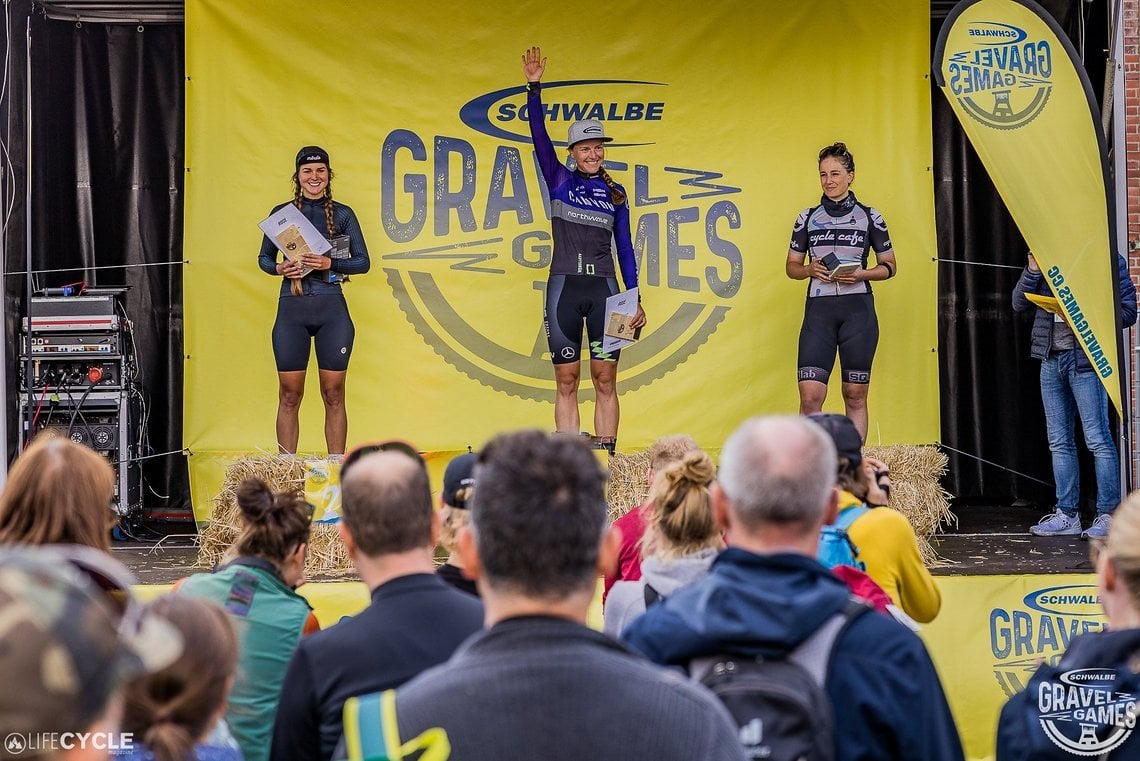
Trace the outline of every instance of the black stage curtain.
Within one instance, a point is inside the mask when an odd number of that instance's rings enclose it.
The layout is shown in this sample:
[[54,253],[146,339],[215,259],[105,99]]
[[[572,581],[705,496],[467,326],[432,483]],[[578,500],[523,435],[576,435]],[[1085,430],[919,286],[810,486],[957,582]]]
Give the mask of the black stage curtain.
[[[130,286],[125,307],[133,326],[145,413],[147,439],[137,454],[143,458],[143,505],[153,511],[189,510],[188,476],[182,447],[182,268],[182,254],[184,145],[184,31],[181,24],[93,23],[53,20],[34,12],[31,19],[32,270],[74,268],[69,271],[37,275],[37,286],[56,286],[85,278],[89,286]],[[24,250],[8,250],[8,270],[24,270]],[[21,278],[8,278],[7,295],[11,304],[25,287]]]
[[[1024,499],[1044,505],[1053,505],[1052,468],[1046,437],[1039,382],[1039,362],[1028,357],[1032,314],[1013,314],[1010,295],[1026,262],[1027,246],[942,93],[934,85],[932,96],[934,175],[938,258],[970,264],[940,262],[938,271],[941,410],[942,441],[950,460],[944,487],[962,501],[996,503]],[[1097,3],[1083,25],[1086,32],[1086,66],[1095,93],[1101,94],[1104,76],[1106,35],[1103,3]],[[1044,3],[1073,40],[1080,34],[1080,4],[1067,0]],[[937,39],[943,19],[932,21],[932,44]],[[1091,471],[1082,466],[1082,484],[1094,484]],[[1018,269],[984,266],[974,263],[1009,265]]]

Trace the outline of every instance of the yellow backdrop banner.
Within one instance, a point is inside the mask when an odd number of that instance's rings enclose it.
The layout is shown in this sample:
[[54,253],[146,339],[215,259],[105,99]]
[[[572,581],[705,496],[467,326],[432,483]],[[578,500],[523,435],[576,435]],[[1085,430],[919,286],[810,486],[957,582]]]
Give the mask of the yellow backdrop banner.
[[[542,293],[551,252],[550,223],[523,112],[522,51],[538,43],[549,60],[543,84],[551,134],[558,141],[574,118],[601,117],[616,140],[608,149],[607,168],[628,190],[648,329],[620,363],[621,449],[643,448],[665,433],[687,432],[714,452],[740,420],[755,414],[795,412],[797,339],[806,288],[783,275],[791,229],[798,212],[819,202],[817,150],[839,139],[847,143],[859,162],[855,192],[885,215],[897,255],[900,276],[875,286],[881,333],[870,399],[870,443],[930,443],[938,438],[935,253],[931,162],[928,7],[905,0],[878,3],[872,15],[859,0],[773,4],[620,3],[589,23],[556,4],[529,2],[458,4],[187,0],[187,100],[185,437],[199,519],[217,488],[218,464],[233,453],[275,449],[276,378],[270,340],[280,284],[256,268],[260,221],[274,204],[290,199],[294,156],[301,145],[318,144],[330,151],[336,198],[357,211],[371,255],[372,270],[344,287],[357,330],[347,388],[350,442],[400,436],[429,451],[462,450],[505,428],[553,428],[553,381],[542,328]],[[323,452],[322,409],[314,370],[302,409],[301,451]],[[590,422],[594,410],[587,380],[581,419]],[[826,406],[843,410],[837,383]]]
[[1083,349],[1098,372],[1116,408],[1120,412],[1122,376],[1118,347],[1121,329],[1116,306],[1116,250],[1110,224],[1105,146],[1087,75],[1074,63],[1075,53],[1048,13],[1029,0],[978,0],[957,5],[940,33],[934,61],[938,82],[1043,271]]

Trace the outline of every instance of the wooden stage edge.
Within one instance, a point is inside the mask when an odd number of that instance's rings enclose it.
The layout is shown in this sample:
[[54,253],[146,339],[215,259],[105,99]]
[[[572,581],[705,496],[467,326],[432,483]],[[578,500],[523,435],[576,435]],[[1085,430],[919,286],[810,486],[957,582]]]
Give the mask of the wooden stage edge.
[[[1044,514],[1039,507],[982,506],[973,505],[955,509],[957,526],[945,526],[931,541],[940,559],[930,567],[933,574],[943,576],[1071,574],[1093,573],[1088,554],[1088,543],[1076,536],[1060,537],[1032,537],[1027,530]],[[133,572],[142,584],[169,584],[185,576],[205,569],[196,567],[197,550],[193,523],[164,523],[142,532],[141,541],[113,542],[113,554]],[[311,581],[344,581],[356,579],[352,575],[345,577],[317,577]]]

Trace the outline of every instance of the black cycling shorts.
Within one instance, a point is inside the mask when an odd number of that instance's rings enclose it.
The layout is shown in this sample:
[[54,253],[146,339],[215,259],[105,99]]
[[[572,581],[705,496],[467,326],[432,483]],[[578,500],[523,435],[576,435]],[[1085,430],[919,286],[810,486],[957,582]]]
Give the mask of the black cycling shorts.
[[272,332],[273,349],[278,372],[304,371],[308,366],[311,342],[315,341],[318,366],[320,370],[346,371],[351,354],[355,331],[344,296],[340,294],[294,296],[288,293],[279,299],[277,316]]
[[620,351],[604,352],[602,348],[605,324],[605,303],[607,298],[619,293],[616,278],[584,275],[550,275],[547,284],[544,311],[544,325],[553,364],[566,364],[579,361],[584,320],[589,341],[591,360],[618,361]]
[[807,298],[799,339],[798,362],[798,381],[828,382],[838,349],[843,383],[869,384],[872,364],[878,341],[879,331],[872,293]]

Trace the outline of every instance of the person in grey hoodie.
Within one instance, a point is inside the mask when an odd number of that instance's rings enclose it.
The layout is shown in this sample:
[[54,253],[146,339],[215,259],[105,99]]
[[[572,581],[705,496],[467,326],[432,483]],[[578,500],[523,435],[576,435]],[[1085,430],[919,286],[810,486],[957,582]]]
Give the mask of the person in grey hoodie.
[[712,562],[725,544],[712,511],[709,486],[716,476],[716,466],[704,451],[696,449],[656,473],[650,492],[651,513],[648,529],[643,537],[641,576],[639,580],[619,581],[611,589],[605,608],[604,632],[616,637],[630,623],[645,612],[648,606],[669,596],[678,589],[705,576]]

